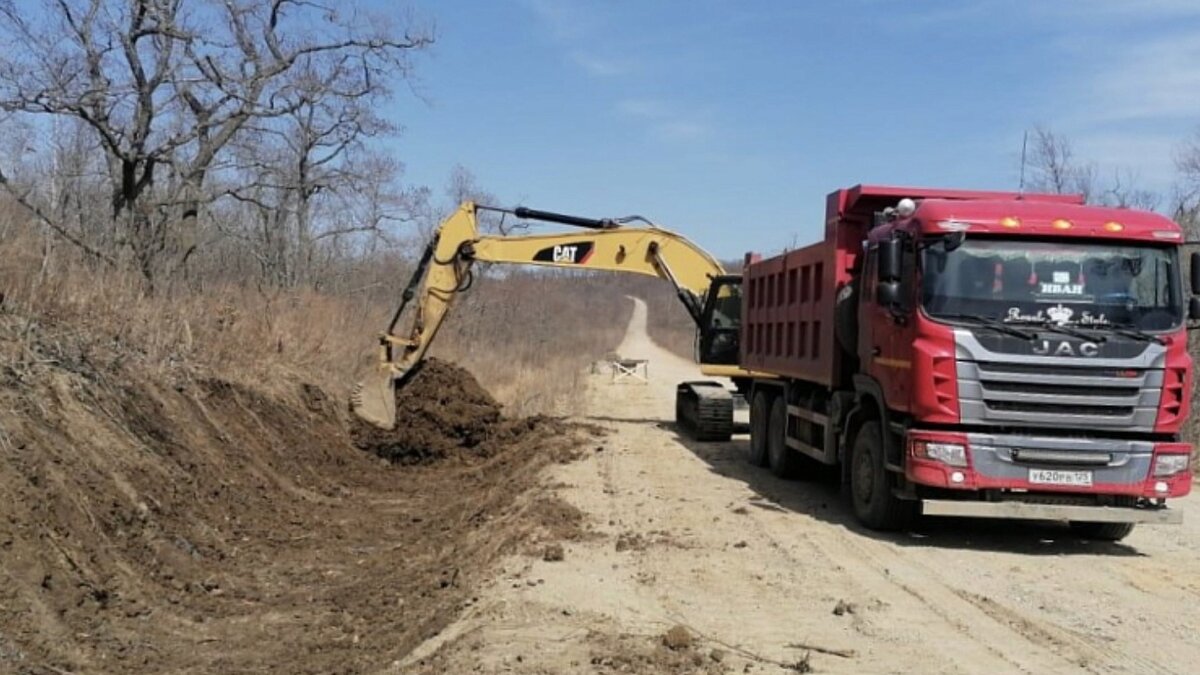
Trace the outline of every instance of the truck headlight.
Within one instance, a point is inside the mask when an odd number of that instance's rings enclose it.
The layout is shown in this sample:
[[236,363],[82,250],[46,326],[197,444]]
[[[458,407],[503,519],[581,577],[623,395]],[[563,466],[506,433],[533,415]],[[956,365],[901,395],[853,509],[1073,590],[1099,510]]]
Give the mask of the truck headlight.
[[967,467],[967,449],[965,445],[953,443],[935,442],[917,440],[913,442],[913,454],[918,457],[939,461],[950,466]]
[[1158,477],[1162,477],[1171,476],[1186,471],[1188,468],[1190,460],[1190,455],[1186,454],[1161,454],[1156,456],[1154,465],[1153,476]]

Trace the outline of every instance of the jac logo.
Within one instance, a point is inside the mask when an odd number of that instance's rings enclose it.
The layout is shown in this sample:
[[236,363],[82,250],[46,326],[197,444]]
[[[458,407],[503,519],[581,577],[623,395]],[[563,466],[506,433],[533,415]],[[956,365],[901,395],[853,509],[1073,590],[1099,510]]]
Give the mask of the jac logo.
[[1066,340],[1057,341],[1045,340],[1040,340],[1031,348],[1034,354],[1045,356],[1072,356],[1095,357],[1099,355],[1099,344],[1092,342],[1073,343]]
[[593,253],[593,243],[587,241],[556,245],[539,250],[533,257],[533,262],[570,265],[584,265]]

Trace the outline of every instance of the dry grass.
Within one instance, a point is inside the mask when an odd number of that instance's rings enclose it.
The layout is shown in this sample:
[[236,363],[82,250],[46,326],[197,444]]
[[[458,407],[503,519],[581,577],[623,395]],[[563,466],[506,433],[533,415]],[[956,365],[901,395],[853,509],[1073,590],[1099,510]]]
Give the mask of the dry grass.
[[[53,353],[28,349],[1,357],[15,368],[43,359],[83,364],[135,359],[162,372],[204,372],[269,391],[280,377],[312,383],[343,399],[359,374],[372,362],[374,337],[384,328],[399,294],[390,290],[408,277],[399,265],[369,292],[320,293],[309,290],[262,290],[233,283],[205,284],[202,289],[147,296],[135,276],[90,265],[67,250],[46,251],[43,240],[29,232],[10,232],[0,243],[0,308],[11,322],[19,320],[53,346]],[[619,343],[631,306],[619,293],[611,293],[604,278],[518,272],[480,280],[455,308],[431,353],[463,363],[512,413],[574,413],[581,398],[583,368]]]
[[573,414],[581,412],[587,365],[614,349],[622,339],[633,305],[613,288],[612,278],[605,275],[554,274],[515,271],[502,278],[483,278],[451,315],[431,353],[455,361],[469,369],[512,412],[520,414]]
[[[652,340],[662,347],[686,359],[694,359],[696,325],[669,283],[654,278],[629,276],[616,280],[622,292],[642,299],[647,303],[648,317],[648,332]],[[740,263],[724,263],[726,270],[740,270]]]
[[647,329],[652,340],[661,346],[682,357],[689,359],[694,359],[694,346],[697,326],[671,288],[658,287],[648,288],[641,296],[647,303],[648,316]]

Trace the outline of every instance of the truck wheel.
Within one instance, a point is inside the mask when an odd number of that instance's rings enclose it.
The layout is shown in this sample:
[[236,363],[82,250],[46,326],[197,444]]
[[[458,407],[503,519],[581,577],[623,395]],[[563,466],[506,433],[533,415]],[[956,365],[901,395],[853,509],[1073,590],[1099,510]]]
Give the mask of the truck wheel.
[[1120,541],[1129,535],[1134,529],[1134,523],[1111,523],[1070,521],[1069,526],[1074,534],[1082,538],[1100,541]]
[[750,436],[748,461],[754,466],[766,466],[768,461],[767,449],[769,420],[771,398],[764,390],[758,390],[753,395],[750,412]]
[[777,477],[787,479],[794,478],[799,475],[801,456],[786,445],[787,406],[783,396],[776,396],[771,404],[767,432],[767,452],[771,471]]
[[915,502],[899,499],[892,492],[892,480],[884,465],[884,450],[880,422],[872,420],[862,425],[856,435],[850,460],[850,491],[855,515],[861,523],[871,529],[887,531],[902,529],[908,526],[915,514]]

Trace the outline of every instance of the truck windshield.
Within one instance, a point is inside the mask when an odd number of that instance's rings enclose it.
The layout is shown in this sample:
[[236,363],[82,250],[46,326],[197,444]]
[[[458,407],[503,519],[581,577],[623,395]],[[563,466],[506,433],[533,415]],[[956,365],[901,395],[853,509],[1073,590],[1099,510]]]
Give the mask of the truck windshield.
[[1000,239],[969,238],[949,253],[939,241],[923,249],[921,272],[921,298],[924,311],[934,319],[968,315],[1011,323],[1048,323],[1078,326],[1122,326],[1144,330],[1164,330],[1179,326],[1182,317],[1176,249],[1143,245]]

